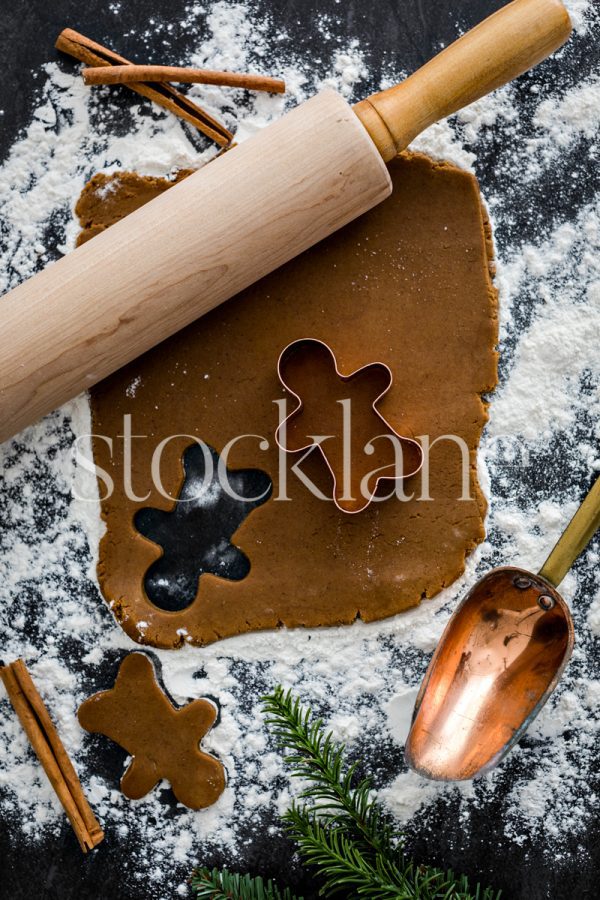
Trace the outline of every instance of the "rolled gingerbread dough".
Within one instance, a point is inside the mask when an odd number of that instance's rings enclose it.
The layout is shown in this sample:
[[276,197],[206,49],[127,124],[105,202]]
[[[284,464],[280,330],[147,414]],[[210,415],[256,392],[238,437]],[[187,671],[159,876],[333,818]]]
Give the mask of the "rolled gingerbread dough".
[[[497,296],[494,290],[491,233],[473,175],[418,154],[404,154],[389,166],[395,190],[388,200],[92,389],[96,462],[114,480],[114,491],[101,502],[107,529],[100,546],[98,573],[102,592],[121,625],[133,640],[160,647],[178,647],[186,641],[199,645],[244,632],[281,626],[321,626],[381,619],[410,608],[438,592],[462,574],[466,555],[483,539],[486,504],[476,477],[476,451],[487,415],[484,395],[497,385]],[[463,497],[463,457],[454,439],[440,439],[429,452],[430,500],[422,500],[422,474],[404,484],[415,500],[389,499],[351,517],[313,495],[289,469],[283,486],[274,434],[278,423],[278,401],[284,397],[275,367],[285,345],[304,337],[318,338],[333,347],[341,370],[352,372],[376,360],[389,365],[395,379],[379,410],[397,432],[411,437],[455,435],[468,445],[468,500]],[[249,514],[230,539],[251,561],[248,576],[234,582],[210,573],[200,576],[195,602],[180,612],[160,609],[145,596],[144,575],[161,554],[161,548],[137,531],[133,519],[141,508],[173,510],[175,501],[161,495],[151,479],[151,460],[157,444],[173,435],[188,435],[165,442],[160,475],[166,494],[176,499],[184,479],[182,456],[195,435],[219,452],[237,435],[250,435],[230,448],[228,467],[263,469],[273,480],[272,498]],[[97,176],[85,190],[77,209],[87,238],[169,186],[170,182],[133,175]],[[317,452],[302,462],[301,470],[331,499],[330,475]],[[128,500],[124,485],[124,416],[131,416],[133,456],[131,488],[141,501]],[[260,240],[260,221],[248,224]]]

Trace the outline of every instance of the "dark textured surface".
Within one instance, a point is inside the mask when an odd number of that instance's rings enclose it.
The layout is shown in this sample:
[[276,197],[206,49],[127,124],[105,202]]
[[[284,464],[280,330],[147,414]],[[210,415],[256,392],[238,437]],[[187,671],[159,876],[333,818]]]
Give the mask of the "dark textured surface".
[[[417,857],[457,869],[503,888],[506,900],[563,900],[598,896],[596,873],[600,859],[598,818],[581,834],[566,839],[561,860],[554,865],[529,838],[521,846],[503,841],[503,800],[509,786],[471,815],[467,841],[458,812],[459,800],[448,796],[435,803],[413,827],[408,840]],[[71,0],[28,0],[24,2],[1,1],[0,49],[5,73],[0,83],[0,109],[4,110],[0,140],[0,159],[30,119],[38,80],[31,76],[56,55],[51,46],[60,29],[68,25],[110,45],[132,59],[147,57],[146,40],[140,36],[149,18],[177,19],[187,4],[184,0],[126,0],[118,16],[97,0],[84,4]],[[466,27],[503,5],[499,0],[474,0],[467,4],[449,0],[344,0],[339,4],[331,0],[262,0],[276,27],[284,25],[298,52],[303,51],[319,65],[319,57],[328,58],[327,45],[315,25],[315,13],[331,12],[336,35],[360,38],[376,82],[380,64],[410,72]],[[136,888],[125,885],[120,873],[126,846],[117,844],[111,836],[97,852],[83,859],[69,826],[64,826],[60,838],[24,845],[16,831],[3,823],[0,827],[0,896],[3,900],[56,899],[67,900],[138,900],[150,896],[142,880]],[[484,193],[503,196],[503,209],[496,235],[500,250],[531,239],[560,219],[567,221],[599,187],[600,171],[584,138],[559,160],[550,185],[547,172],[523,187],[512,163],[514,151],[508,127],[497,137],[492,129],[478,146],[477,170]],[[528,483],[522,488],[532,496],[553,484],[554,496],[571,496],[585,486],[581,468],[569,464],[569,442],[548,448],[528,471]],[[255,834],[249,834],[241,865],[294,883],[312,897],[310,884],[301,885],[287,843],[279,837],[265,839],[267,821]],[[593,35],[574,41],[566,68],[551,60],[536,73],[540,82],[558,75],[566,88],[598,68],[599,51]],[[378,783],[386,783],[400,766],[401,749],[383,740],[378,746],[358,747],[368,757]],[[157,51],[155,61],[184,59],[198,35],[175,31]],[[123,754],[116,748],[98,744],[97,769],[116,783],[122,770]],[[35,606],[42,599],[31,584],[30,597],[24,585],[23,606],[35,623]],[[523,328],[530,320],[534,306],[524,294],[517,321]],[[64,498],[53,496],[51,506],[41,506],[40,516],[60,516]],[[528,77],[518,83],[523,101],[520,113],[525,118],[532,113],[527,103]],[[590,600],[597,587],[589,575],[582,579],[582,595]],[[257,693],[271,688],[255,668],[251,675]],[[515,342],[509,334],[504,348],[504,366],[510,361]],[[576,165],[585,177],[574,180],[560,177]],[[412,662],[405,654],[398,662],[399,672]],[[229,863],[217,853],[205,863]],[[250,675],[240,662],[239,681]],[[502,535],[490,536],[501,547]],[[116,671],[119,654],[115,652],[112,664]],[[415,651],[417,666],[425,663]],[[515,761],[512,770],[518,778],[518,765]],[[124,108],[132,100],[123,97]]]

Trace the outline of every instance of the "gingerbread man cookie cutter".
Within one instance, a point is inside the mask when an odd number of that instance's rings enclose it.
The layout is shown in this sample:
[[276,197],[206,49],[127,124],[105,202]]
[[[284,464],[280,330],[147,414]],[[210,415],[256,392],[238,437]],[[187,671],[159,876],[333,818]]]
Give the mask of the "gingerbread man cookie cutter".
[[[337,508],[344,513],[355,514],[367,508],[376,498],[380,482],[386,480],[401,482],[415,475],[423,466],[423,452],[419,443],[395,430],[378,409],[378,404],[393,386],[392,370],[384,362],[371,362],[349,373],[340,372],[334,351],[326,342],[313,338],[302,338],[287,345],[279,356],[277,371],[281,384],[297,401],[296,407],[280,423],[275,434],[276,443],[285,453],[298,453],[318,449],[326,464],[333,479],[332,498]],[[387,438],[388,445],[394,452],[394,460],[373,469],[375,459],[369,460],[369,471],[363,472],[368,456],[379,456],[380,463],[387,454],[374,445],[381,438]],[[363,440],[362,457],[353,452],[353,426]],[[359,405],[357,429],[352,423],[353,394]],[[304,414],[307,420],[303,431],[297,424]],[[303,387],[294,389],[292,382],[303,382]],[[314,396],[307,404],[305,395],[312,392]],[[327,434],[322,434],[320,426],[326,423]],[[343,446],[341,465],[339,449],[340,439]],[[360,482],[360,496],[354,496]]]

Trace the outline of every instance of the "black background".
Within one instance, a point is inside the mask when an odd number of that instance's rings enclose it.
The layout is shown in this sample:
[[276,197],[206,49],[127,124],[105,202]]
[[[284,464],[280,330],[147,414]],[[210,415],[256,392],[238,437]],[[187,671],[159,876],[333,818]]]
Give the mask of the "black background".
[[[108,9],[108,3],[67,0],[0,0],[0,52],[4,67],[0,87],[1,130],[0,155],[2,159],[28,122],[42,77],[32,77],[45,62],[58,58],[52,43],[61,29],[68,25],[110,46],[127,57],[142,60],[148,58],[148,41],[142,34],[150,17],[177,22],[186,6],[185,0],[124,0],[118,16]],[[554,865],[527,840],[522,846],[502,844],[502,793],[497,793],[496,806],[472,814],[467,844],[461,836],[462,827],[452,800],[440,801],[422,827],[414,823],[408,841],[417,858],[449,866],[502,889],[506,898],[566,900],[599,896],[596,874],[600,853],[597,828],[592,827],[565,846],[562,860]],[[461,31],[502,6],[501,0],[344,0],[265,0],[263,7],[276,26],[284,25],[298,53],[305,52],[308,59],[329,58],[330,50],[315,23],[317,14],[330,12],[342,39],[360,38],[376,85],[380,64],[393,65],[399,73],[413,71]],[[153,897],[142,881],[136,888],[122,878],[122,865],[128,847],[107,840],[97,851],[84,859],[67,825],[59,836],[34,845],[20,843],[17,834],[3,823],[0,833],[0,897],[6,900],[53,898],[87,900]],[[523,196],[516,173],[500,163],[508,148],[491,136],[475,164],[484,192],[503,192],[512,215],[504,216],[495,236],[500,247],[519,244],[560,216],[565,219],[598,189],[598,167],[590,160],[585,179],[534,183]],[[248,835],[248,845],[239,864],[245,869],[278,877],[314,897],[314,886],[303,880],[291,858],[292,848],[281,838],[266,837],[266,822],[257,833]],[[540,80],[556,78],[570,84],[598,68],[598,48],[592,35],[574,40],[566,62],[548,61],[538,73]],[[183,61],[198,42],[198,35],[180,31],[162,37],[153,61]],[[368,751],[378,781],[388,781],[401,764],[401,749],[385,744]],[[117,782],[124,757],[117,748],[103,752],[100,766]],[[202,860],[208,864],[232,863],[217,853]],[[580,154],[580,169],[586,148],[579,146],[572,152]],[[123,92],[124,107],[133,100]],[[519,81],[525,91],[528,79]]]

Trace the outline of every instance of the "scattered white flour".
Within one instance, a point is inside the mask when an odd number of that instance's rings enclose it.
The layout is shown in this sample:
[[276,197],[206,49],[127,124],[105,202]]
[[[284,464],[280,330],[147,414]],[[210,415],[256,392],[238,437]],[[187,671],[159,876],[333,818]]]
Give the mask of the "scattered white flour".
[[[598,78],[562,83],[558,66],[555,86],[534,73],[526,103],[511,86],[463,111],[455,120],[436,125],[418,140],[417,147],[477,172],[496,226],[501,296],[501,384],[494,398],[478,465],[491,500],[487,541],[471,556],[465,575],[440,597],[387,622],[333,629],[246,635],[205,648],[155,653],[166,685],[176,702],[207,695],[219,702],[220,720],[205,743],[227,766],[228,786],[219,803],[199,814],[180,808],[165,815],[167,796],[158,791],[132,804],[117,789],[118,778],[95,774],[96,746],[76,724],[76,706],[97,687],[98,666],[116,666],[121,655],[136,648],[115,623],[99,593],[94,570],[101,527],[97,503],[75,498],[96,496],[91,474],[73,465],[73,439],[90,431],[89,404],[82,396],[0,448],[0,618],[4,659],[25,656],[83,778],[93,806],[113,839],[124,842],[124,880],[154,880],[147,897],[185,896],[187,878],[207,847],[225,850],[232,867],[244,867],[249,836],[265,822],[277,832],[277,815],[289,802],[290,786],[263,726],[259,697],[279,682],[292,687],[326,717],[337,736],[366,757],[383,741],[399,748],[406,735],[414,696],[431,652],[458,597],[490,566],[505,560],[533,567],[541,563],[600,465],[598,442],[600,435],[600,194],[583,185],[586,155],[593,159],[598,139]],[[75,243],[74,202],[92,172],[130,169],[159,176],[209,159],[215,153],[174,118],[132,99],[127,128],[117,127],[123,111],[112,104],[109,90],[91,93],[69,65],[49,63],[33,119],[0,169],[0,291],[8,290]],[[599,801],[591,784],[599,730],[600,686],[594,664],[600,630],[600,598],[594,580],[599,554],[590,549],[563,584],[565,596],[573,600],[578,646],[563,682],[527,737],[498,770],[471,785],[445,786],[425,781],[399,765],[397,779],[381,786],[381,796],[399,820],[416,829],[434,804],[447,804],[461,819],[468,844],[470,813],[503,804],[506,841],[533,844],[558,864],[565,836],[580,832]],[[214,68],[266,70],[285,77],[290,93],[284,98],[196,86],[189,91],[244,140],[325,83],[351,98],[360,96],[369,77],[360,43],[339,46],[334,23],[321,22],[331,53],[323,61],[306,60],[246,4],[217,1],[206,17],[203,6],[192,6],[182,27],[202,36],[187,63]],[[0,798],[3,817],[33,840],[64,827],[63,814],[5,698],[0,701]],[[573,193],[558,196],[554,220],[538,229],[534,213],[539,182],[552,192],[556,167],[562,158],[561,177],[572,179]],[[599,23],[598,9],[589,0],[570,0],[580,34]],[[569,47],[561,55],[562,67],[569,61]],[[390,69],[385,83],[402,74]]]
[[[540,103],[534,118],[534,124],[545,136],[528,143],[528,150],[538,148],[544,155],[547,162],[569,147],[582,135],[590,140],[597,138],[597,122],[600,105],[600,78],[596,76],[584,82],[561,98],[550,98]],[[547,140],[549,135],[551,143]]]

